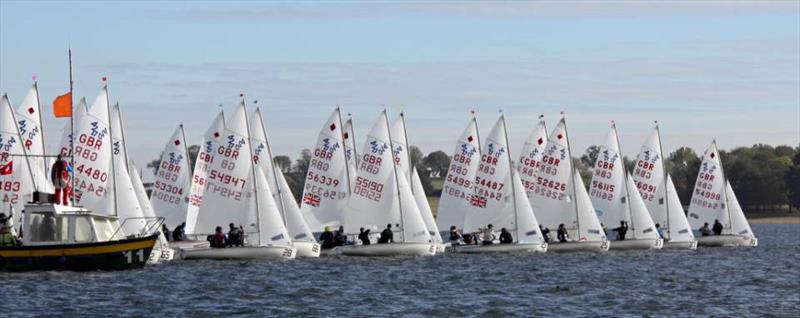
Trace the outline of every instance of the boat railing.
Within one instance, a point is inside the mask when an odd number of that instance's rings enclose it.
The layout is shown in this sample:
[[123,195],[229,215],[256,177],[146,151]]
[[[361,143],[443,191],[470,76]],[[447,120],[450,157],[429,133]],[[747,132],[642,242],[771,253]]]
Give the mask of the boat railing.
[[148,236],[154,234],[159,230],[165,219],[164,217],[130,217],[123,220],[123,221],[111,237],[117,237],[117,234],[121,232],[127,222],[139,222],[144,221],[144,225],[140,231],[136,234],[132,234],[133,237],[143,237]]

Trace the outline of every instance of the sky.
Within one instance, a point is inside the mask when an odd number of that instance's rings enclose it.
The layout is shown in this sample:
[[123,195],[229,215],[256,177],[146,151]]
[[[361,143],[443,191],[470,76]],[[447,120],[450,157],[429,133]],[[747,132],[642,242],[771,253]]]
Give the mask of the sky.
[[0,1],[0,93],[7,93],[16,108],[36,76],[45,113],[46,144],[54,151],[66,120],[53,118],[49,108],[54,97],[68,91],[68,47],[72,48],[76,98],[84,95],[91,104],[107,76],[111,100],[121,104],[129,155],[141,167],[158,156],[177,124],[184,123],[189,144],[197,144],[221,106],[230,113],[243,93],[250,107],[256,99],[263,112],[274,154],[295,157],[304,148],[313,148],[322,125],[337,104],[354,118],[358,146],[384,107],[393,115],[405,111],[409,141],[427,153],[439,149],[450,154],[473,109],[477,114],[481,131],[488,133],[502,110],[507,120],[511,152],[516,155],[541,114],[552,128],[565,111],[574,155],[604,141],[612,120],[617,121],[623,154],[634,158],[658,119],[666,153],[686,145],[701,153],[715,137],[723,150],[757,143],[800,145],[800,1],[597,2],[581,1],[353,2],[349,1],[299,2]]

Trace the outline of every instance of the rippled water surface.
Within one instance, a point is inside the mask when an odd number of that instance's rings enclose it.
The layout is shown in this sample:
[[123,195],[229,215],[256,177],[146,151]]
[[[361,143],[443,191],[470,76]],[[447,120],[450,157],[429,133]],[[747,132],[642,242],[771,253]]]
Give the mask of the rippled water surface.
[[221,315],[306,317],[311,316],[568,316],[627,315],[680,316],[693,315],[716,316],[770,315],[800,317],[800,225],[754,225],[753,229],[760,239],[758,248],[702,248],[696,251],[628,251],[624,252],[494,256],[458,255],[412,258],[362,258],[336,257],[287,261],[206,261],[174,262],[133,271],[80,273],[62,272],[1,273],[0,316],[78,315],[107,316],[215,316]]

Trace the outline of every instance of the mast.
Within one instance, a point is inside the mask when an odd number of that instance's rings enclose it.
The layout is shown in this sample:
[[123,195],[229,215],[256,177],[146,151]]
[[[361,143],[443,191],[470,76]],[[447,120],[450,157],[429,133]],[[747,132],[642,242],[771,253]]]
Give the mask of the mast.
[[479,136],[479,131],[477,123],[477,116],[475,111],[473,110],[471,111],[472,117],[472,121],[475,128],[478,147],[477,147],[479,155],[480,156],[481,151],[482,153],[480,134]]
[[75,184],[74,169],[74,138],[75,140],[74,131],[74,113],[75,111],[73,105],[74,105],[73,86],[74,85],[73,78],[72,57],[71,46],[68,50],[69,72],[69,83],[70,105],[71,110],[70,111],[70,163],[69,165],[72,169],[70,180],[69,199],[73,205],[75,204],[74,199]]
[[[627,179],[628,181],[628,174],[625,165],[619,140],[618,133],[615,122],[612,120],[612,128],[614,131],[617,145],[617,149],[619,150],[618,154],[620,157],[620,161],[622,164],[623,176],[623,180],[625,188],[626,194],[626,204],[628,208],[628,213],[631,220],[631,224],[635,225],[634,219],[634,215],[632,212],[631,201],[631,197],[630,199],[631,194],[629,189]],[[635,226],[633,228],[632,235],[635,240],[636,237]]]
[[561,120],[564,124],[565,132],[565,136],[567,139],[567,153],[571,168],[570,175],[571,180],[568,181],[572,184],[573,192],[573,203],[575,208],[576,222],[576,227],[578,231],[578,237],[580,237],[580,214],[578,208],[578,204],[577,199],[578,197],[574,179],[576,169],[574,168],[572,163],[571,148],[571,144],[570,139],[568,135],[568,131],[565,118],[565,114],[562,111],[562,118]]
[[[397,191],[398,197],[398,204],[400,216],[400,220],[401,232],[403,235],[403,242],[405,242],[405,232],[403,211],[400,188],[399,183],[399,179],[397,173],[397,166],[394,161],[394,155],[392,151],[392,161],[391,165],[393,169]],[[391,127],[389,126],[388,117],[384,108],[382,115],[386,124],[388,134],[389,138],[389,146],[390,150],[394,148],[392,142],[391,131]]]
[[667,194],[668,189],[667,182],[668,174],[665,161],[664,160],[663,146],[662,145],[659,126],[657,121],[655,121],[656,127],[657,138],[659,143],[659,156],[662,164],[663,176],[664,195],[666,214],[666,221],[665,228],[668,230],[663,232],[669,236],[670,222],[669,212],[670,213],[669,207],[668,192]]
[[719,168],[722,175],[723,181],[722,189],[721,191],[724,196],[725,200],[725,208],[728,218],[728,227],[731,233],[729,234],[733,234],[732,221],[729,206],[729,199],[727,195],[727,185],[728,187],[727,179],[724,172],[722,165],[722,158],[717,145],[715,138],[712,142],[719,158]]
[[[341,127],[340,132],[343,144],[342,145],[342,155],[344,158],[346,173],[347,186],[348,196],[352,194],[351,182],[350,177],[349,169],[349,164],[347,160],[345,148],[346,142],[344,136],[345,132],[344,130],[345,126],[342,124],[341,115],[341,110],[337,104],[336,112],[337,110],[337,115],[339,123],[339,127]],[[353,160],[356,160],[355,153],[355,147],[353,150]],[[352,128],[352,121],[351,126]]]
[[[256,165],[253,163],[252,158],[253,149],[252,146],[252,141],[250,137],[250,133],[249,120],[247,120],[247,114],[245,102],[243,94],[240,94],[241,100],[241,104],[244,109],[247,138],[247,142],[250,153],[250,157],[251,172],[253,176],[253,187],[254,191],[253,195],[255,203],[256,219],[256,225],[258,242],[258,246],[262,245],[260,234],[261,230],[260,225],[260,214],[258,200],[258,189],[257,182]],[[260,119],[260,112],[259,117]]]
[[[268,158],[270,165],[272,169],[271,173],[273,174],[274,184],[280,206],[281,217],[284,224],[286,226],[285,208],[281,193],[282,191],[279,186],[276,175],[275,167],[272,154],[270,143],[267,135],[265,126],[261,115],[260,108],[257,107],[255,111],[257,115],[258,119],[261,124],[262,130],[265,140]],[[253,102],[257,105],[257,100]],[[251,146],[251,156],[252,154],[252,144]],[[249,125],[248,127],[248,135],[249,133]]]
[[513,178],[513,174],[515,173],[512,160],[508,138],[508,135],[504,117],[504,114],[501,114],[501,120],[503,124],[504,134],[506,145],[506,150],[507,156],[509,163],[509,167],[510,179],[512,194],[514,210],[514,223],[516,228],[517,236],[517,242],[519,242],[520,234],[520,227],[518,223],[518,209],[516,199],[515,183]]
[[[113,146],[109,148],[111,163],[111,167],[112,189],[113,201],[112,199],[113,207],[113,215],[118,215],[117,208],[118,210],[117,185],[116,175],[115,172],[116,170],[114,162]],[[107,117],[109,128],[109,140],[113,143],[113,137],[114,133],[112,128],[111,113],[109,97],[107,86],[107,82],[103,88],[106,93],[107,113]],[[104,83],[107,78],[103,77]]]

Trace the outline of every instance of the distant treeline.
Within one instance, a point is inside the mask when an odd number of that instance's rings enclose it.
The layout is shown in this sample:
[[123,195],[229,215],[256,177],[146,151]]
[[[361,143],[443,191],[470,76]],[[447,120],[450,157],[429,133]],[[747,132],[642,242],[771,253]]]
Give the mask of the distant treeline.
[[[750,147],[739,147],[729,151],[720,151],[726,177],[731,183],[740,203],[748,214],[782,214],[800,208],[800,147],[776,146],[757,144]],[[665,159],[666,166],[673,180],[682,203],[688,206],[699,169],[702,155],[687,147],[681,147],[668,155]],[[437,197],[441,196],[441,189],[434,189],[430,180],[435,177],[442,178],[446,176],[451,156],[442,151],[434,151],[425,156],[416,146],[410,146],[411,162],[420,172],[420,177],[426,192],[430,196]],[[298,158],[293,161],[289,156],[275,156],[274,164],[283,172],[298,202],[302,196],[306,175],[312,155],[310,149],[303,149]],[[600,147],[590,146],[580,158],[572,158],[586,184],[590,184],[592,167]],[[188,149],[192,168],[200,146],[194,145]],[[624,163],[629,171],[633,170],[634,160],[624,156]],[[147,165],[157,171],[159,160],[155,160]]]

